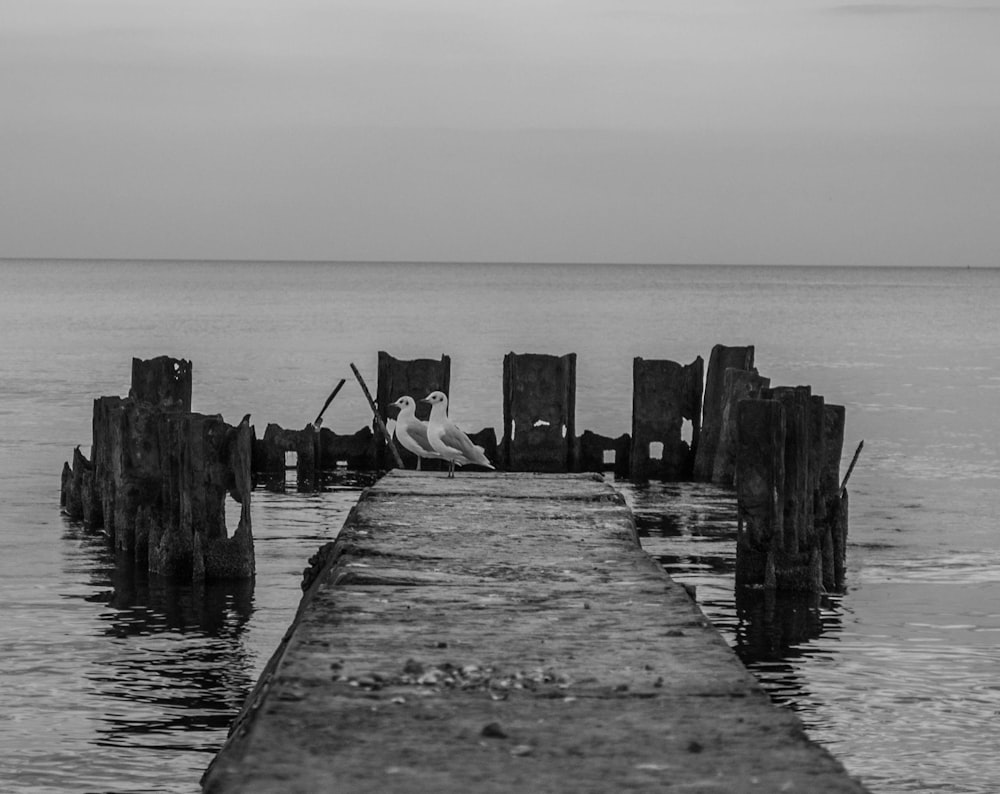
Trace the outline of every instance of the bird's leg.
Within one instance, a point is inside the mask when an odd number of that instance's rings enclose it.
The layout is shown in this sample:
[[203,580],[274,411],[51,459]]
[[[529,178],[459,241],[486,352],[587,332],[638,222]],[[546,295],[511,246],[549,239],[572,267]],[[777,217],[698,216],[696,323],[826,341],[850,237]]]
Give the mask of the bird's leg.
[[416,466],[416,470],[419,471],[421,470],[421,457],[417,456]]
[[454,478],[454,474],[455,462],[453,461],[449,461],[449,472],[448,477],[450,478]]

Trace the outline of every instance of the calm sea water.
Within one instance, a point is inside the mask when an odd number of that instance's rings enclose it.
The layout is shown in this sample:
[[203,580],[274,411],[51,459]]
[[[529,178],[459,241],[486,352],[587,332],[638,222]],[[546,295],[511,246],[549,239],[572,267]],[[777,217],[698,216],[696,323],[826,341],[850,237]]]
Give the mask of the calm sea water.
[[[965,270],[212,263],[44,262],[0,262],[0,594],[3,682],[0,692],[0,790],[43,792],[191,792],[226,733],[227,725],[295,612],[301,570],[316,547],[335,536],[358,492],[347,484],[313,495],[257,491],[253,508],[259,574],[254,586],[196,591],[118,572],[102,538],[60,516],[58,473],[78,443],[89,453],[93,398],[128,392],[131,358],[166,354],[194,360],[194,409],[236,420],[249,410],[260,433],[267,421],[298,428],[314,417],[330,389],[354,362],[373,384],[379,348],[403,358],[452,355],[452,412],[466,428],[501,427],[501,365],[505,352],[578,353],[578,427],[613,436],[629,430],[631,358],[707,359],[713,344],[756,344],[758,368],[776,384],[804,384],[847,408],[846,457],[863,438],[866,446],[851,482],[849,591],[814,603],[736,602],[732,590],[734,514],[731,493],[702,485],[621,486],[636,511],[646,546],[678,577],[698,584],[700,602],[778,701],[801,713],[811,736],[828,747],[874,791],[1000,791],[996,722],[1000,711],[1000,420],[1000,270]],[[326,414],[327,427],[351,433],[369,421],[363,394],[350,382]]]

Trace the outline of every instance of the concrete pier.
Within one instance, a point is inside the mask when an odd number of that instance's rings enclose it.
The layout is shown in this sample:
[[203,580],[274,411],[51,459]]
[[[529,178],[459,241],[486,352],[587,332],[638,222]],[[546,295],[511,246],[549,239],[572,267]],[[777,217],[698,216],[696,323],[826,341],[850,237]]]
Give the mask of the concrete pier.
[[460,474],[450,481],[441,474],[394,471],[366,491],[312,578],[295,620],[202,782],[206,792],[599,792],[622,791],[765,792],[865,792],[826,751],[808,741],[795,714],[774,706],[692,600],[638,545],[632,515],[615,489],[592,475]]

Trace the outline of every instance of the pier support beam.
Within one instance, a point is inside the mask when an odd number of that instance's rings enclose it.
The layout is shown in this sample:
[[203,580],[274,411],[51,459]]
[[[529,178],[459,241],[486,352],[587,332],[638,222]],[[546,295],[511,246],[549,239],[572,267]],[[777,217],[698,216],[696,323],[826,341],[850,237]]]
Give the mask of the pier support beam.
[[503,371],[503,400],[504,434],[500,452],[501,468],[511,471],[568,472],[576,469],[575,401],[576,395],[576,353],[559,356],[541,354],[516,354],[512,352],[505,356]]
[[778,557],[784,546],[784,452],[786,443],[785,412],[781,403],[771,400],[746,399],[736,405],[738,425],[735,478],[736,482],[738,527],[735,581],[737,587],[753,586],[775,589]]
[[769,387],[770,379],[759,375],[754,371],[730,368],[725,371],[723,393],[723,408],[718,443],[713,465],[711,481],[719,484],[730,485],[734,483],[735,467],[735,456],[737,432],[737,414],[736,405],[740,400],[758,398],[762,390]]
[[727,369],[735,369],[752,371],[754,367],[754,346],[737,346],[731,347],[718,344],[713,347],[709,361],[705,386],[700,439],[695,454],[693,478],[699,481],[712,481],[722,428],[725,390],[725,374]]
[[[244,579],[253,577],[254,561],[250,517],[253,433],[248,421],[233,429],[220,417],[191,413],[191,362],[162,357],[148,361],[133,360],[130,397],[102,397],[94,401],[92,459],[90,463],[76,449],[70,478],[64,477],[72,492],[62,495],[72,516],[78,513],[94,527],[104,526],[114,547],[139,568],[178,579]],[[224,511],[227,492],[240,506],[240,519],[234,535],[228,538]]]
[[629,474],[631,443],[631,437],[628,433],[615,438],[604,436],[585,430],[577,442],[577,465],[579,471],[598,473],[613,471],[616,478],[628,478]]
[[[629,477],[634,481],[657,479],[668,481],[690,480],[693,468],[694,451],[698,445],[700,432],[702,389],[704,370],[703,361],[699,355],[691,364],[684,365],[668,360],[647,360],[637,356],[633,361],[632,439],[629,470]],[[691,423],[690,442],[683,440],[683,424],[686,419]],[[652,453],[653,445],[657,445],[659,454],[656,458]]]
[[[378,352],[378,377],[376,393],[376,404],[383,423],[395,416],[388,412],[388,406],[402,396],[411,396],[416,402],[416,416],[425,421],[429,418],[430,405],[421,401],[431,392],[440,391],[450,396],[450,380],[451,360],[448,355],[442,355],[440,360],[428,359],[400,360],[383,351]],[[392,468],[391,457],[383,440],[379,438],[376,448],[376,468],[381,469]],[[416,468],[416,456],[397,443],[397,449],[406,468]],[[447,468],[442,462],[428,459],[422,462],[422,467],[431,470]]]

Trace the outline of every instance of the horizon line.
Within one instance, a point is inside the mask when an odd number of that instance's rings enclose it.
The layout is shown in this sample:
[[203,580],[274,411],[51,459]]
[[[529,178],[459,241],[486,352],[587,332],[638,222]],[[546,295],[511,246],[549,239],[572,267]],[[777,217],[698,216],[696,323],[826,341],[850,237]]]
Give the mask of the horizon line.
[[379,266],[392,265],[425,265],[520,266],[594,267],[678,267],[737,268],[750,267],[773,268],[834,268],[867,269],[965,269],[989,270],[1000,268],[1000,265],[924,264],[900,265],[882,265],[811,263],[781,263],[761,264],[757,263],[657,262],[524,260],[442,260],[348,259],[287,259],[179,258],[157,257],[138,258],[118,257],[86,257],[0,256],[0,262],[107,263],[160,264],[254,264],[367,265]]

